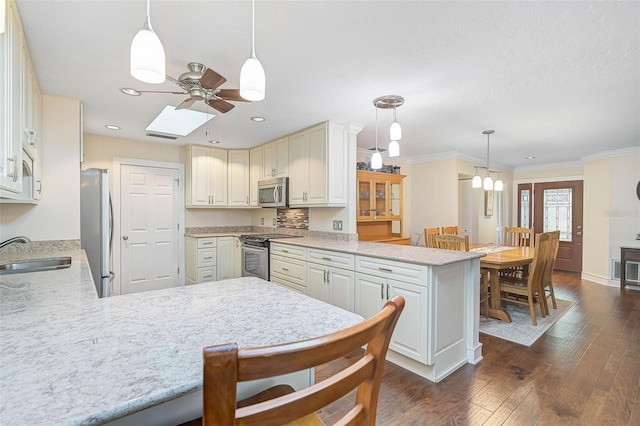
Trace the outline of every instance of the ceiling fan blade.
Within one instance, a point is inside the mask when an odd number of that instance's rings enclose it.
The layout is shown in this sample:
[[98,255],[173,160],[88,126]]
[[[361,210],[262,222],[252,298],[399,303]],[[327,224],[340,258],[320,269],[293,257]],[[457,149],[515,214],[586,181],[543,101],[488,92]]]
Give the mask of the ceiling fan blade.
[[239,90],[240,89],[220,89],[216,94],[216,96],[225,100],[238,101],[246,102],[250,102],[249,100],[245,99],[240,95]]
[[192,98],[188,98],[185,100],[176,107],[175,110],[185,109],[190,107],[195,101],[196,100]]
[[222,113],[225,113],[229,111],[235,107],[236,106],[232,104],[223,100],[212,99],[207,102],[210,106],[219,111]]
[[208,68],[203,75],[200,80],[200,84],[203,88],[208,89],[214,89],[226,82],[226,78],[212,70],[213,69]]

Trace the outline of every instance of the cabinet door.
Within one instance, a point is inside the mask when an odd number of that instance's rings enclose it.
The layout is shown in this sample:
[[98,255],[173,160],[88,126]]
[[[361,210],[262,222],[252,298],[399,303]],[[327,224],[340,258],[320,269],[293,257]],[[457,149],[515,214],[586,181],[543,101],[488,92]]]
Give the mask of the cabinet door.
[[306,172],[307,176],[307,189],[308,193],[306,199],[307,204],[323,204],[327,202],[327,131],[325,124],[315,127],[309,130],[307,139],[308,143],[308,155]]
[[249,150],[230,150],[228,153],[228,177],[229,181],[228,186],[228,207],[249,207]]
[[263,177],[263,148],[264,147],[260,146],[251,150],[250,151],[250,206],[258,206],[258,183]]
[[333,305],[349,311],[354,312],[355,307],[354,300],[355,294],[354,282],[355,280],[353,271],[345,270],[337,268],[326,267],[329,293],[326,301]]
[[263,178],[267,179],[277,177],[284,177],[289,175],[289,137],[284,137],[264,145],[263,148]]
[[197,146],[190,146],[190,162],[191,170],[190,183],[191,205],[209,205],[211,200],[211,160],[209,154],[209,148]]
[[368,318],[379,312],[383,304],[386,300],[385,297],[386,279],[366,274],[359,273],[355,273],[355,312],[365,318]]
[[35,200],[41,199],[42,195],[42,175],[43,153],[42,135],[41,114],[41,107],[42,103],[41,94],[34,76],[33,87],[33,97],[32,101],[33,111],[33,120],[35,144],[35,152],[33,164],[33,189],[32,193]]
[[234,275],[234,254],[235,252],[234,237],[218,237],[217,246],[216,280],[231,279]]
[[357,220],[366,220],[371,219],[373,215],[372,200],[372,194],[375,194],[372,183],[372,179],[366,177],[358,174],[357,183]]
[[210,149],[210,163],[211,169],[210,171],[211,205],[221,207],[227,206],[227,151],[220,149]]
[[328,286],[326,279],[327,269],[322,265],[311,263],[307,263],[307,295],[316,299],[323,301],[328,302]]
[[414,359],[428,364],[427,355],[427,288],[425,287],[388,279],[389,300],[397,295],[403,296],[405,300],[405,306],[394,331],[389,347],[395,351]]
[[290,153],[290,168],[289,191],[289,201],[291,205],[303,205],[307,203],[307,199],[309,176],[308,162],[309,154],[309,148],[308,133],[304,131],[291,136],[289,145]]
[[198,279],[197,270],[198,252],[197,243],[197,239],[188,237],[185,240],[185,276],[188,283],[193,284],[197,283],[197,277]]

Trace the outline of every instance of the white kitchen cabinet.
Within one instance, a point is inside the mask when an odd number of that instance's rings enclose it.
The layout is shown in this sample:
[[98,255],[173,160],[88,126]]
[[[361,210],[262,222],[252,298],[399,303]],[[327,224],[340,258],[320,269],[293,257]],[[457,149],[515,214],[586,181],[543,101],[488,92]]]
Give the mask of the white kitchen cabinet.
[[306,259],[306,248],[299,247],[274,243],[271,243],[270,250],[270,281],[303,294],[307,294]]
[[389,348],[408,357],[424,363],[428,362],[427,349],[428,330],[427,325],[427,287],[411,284],[382,277],[360,273],[355,273],[355,312],[368,319],[379,311],[386,301],[398,295],[402,295],[405,299],[405,307],[393,333]]
[[349,311],[354,312],[354,256],[350,254],[317,249],[307,249],[307,294],[312,297],[342,308]]
[[348,200],[347,169],[347,135],[343,126],[329,122],[324,122],[290,136],[289,202],[291,207],[328,206],[342,207],[347,205]]
[[250,207],[249,193],[250,185],[250,161],[249,150],[229,150],[227,162],[228,174],[228,207]]
[[263,145],[257,147],[250,150],[250,195],[250,207],[258,207],[258,182],[263,179]]
[[234,278],[234,260],[235,250],[234,237],[230,236],[225,237],[217,237],[217,245],[216,249],[217,253],[216,268],[216,280],[221,280]]
[[287,136],[263,145],[263,178],[266,179],[278,177],[285,177],[289,175],[289,137]]
[[2,119],[3,125],[0,141],[0,187],[3,197],[14,198],[22,191],[22,122],[22,96],[23,36],[19,16],[14,2],[10,0],[6,6],[6,28],[4,33],[0,35],[2,43],[2,80],[0,84],[2,88]]
[[187,158],[186,207],[227,207],[227,151],[225,150],[193,145],[187,146]]
[[238,278],[242,276],[242,255],[240,238],[237,236],[233,236],[234,246],[234,257],[233,261],[234,265],[234,270],[233,277]]
[[198,238],[190,236],[185,236],[185,252],[186,256],[185,267],[186,284],[189,285],[217,280],[217,237]]
[[35,79],[35,73],[34,76],[34,81],[32,103],[32,117],[35,134],[35,150],[33,160],[33,172],[32,179],[33,185],[32,196],[34,200],[40,200],[42,196],[42,176],[43,154],[43,141],[41,137],[42,133],[42,99],[40,90]]

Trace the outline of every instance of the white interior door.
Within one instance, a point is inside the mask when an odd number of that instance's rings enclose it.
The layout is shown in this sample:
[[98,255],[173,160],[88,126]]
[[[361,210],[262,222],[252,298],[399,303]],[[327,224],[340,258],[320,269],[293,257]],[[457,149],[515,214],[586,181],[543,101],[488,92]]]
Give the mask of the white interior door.
[[126,294],[179,286],[179,234],[178,189],[178,169],[128,165],[122,164],[120,170],[120,256],[121,294]]

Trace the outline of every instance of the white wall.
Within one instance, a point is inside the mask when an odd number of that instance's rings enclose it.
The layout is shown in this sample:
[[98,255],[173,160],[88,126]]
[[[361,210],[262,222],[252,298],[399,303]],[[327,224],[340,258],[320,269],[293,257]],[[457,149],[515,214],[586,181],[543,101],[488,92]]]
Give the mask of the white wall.
[[44,94],[42,98],[42,140],[43,146],[42,179],[42,198],[38,204],[25,205],[19,204],[0,204],[0,241],[18,235],[25,235],[35,241],[80,239],[80,198],[79,194],[80,178],[80,100]]

